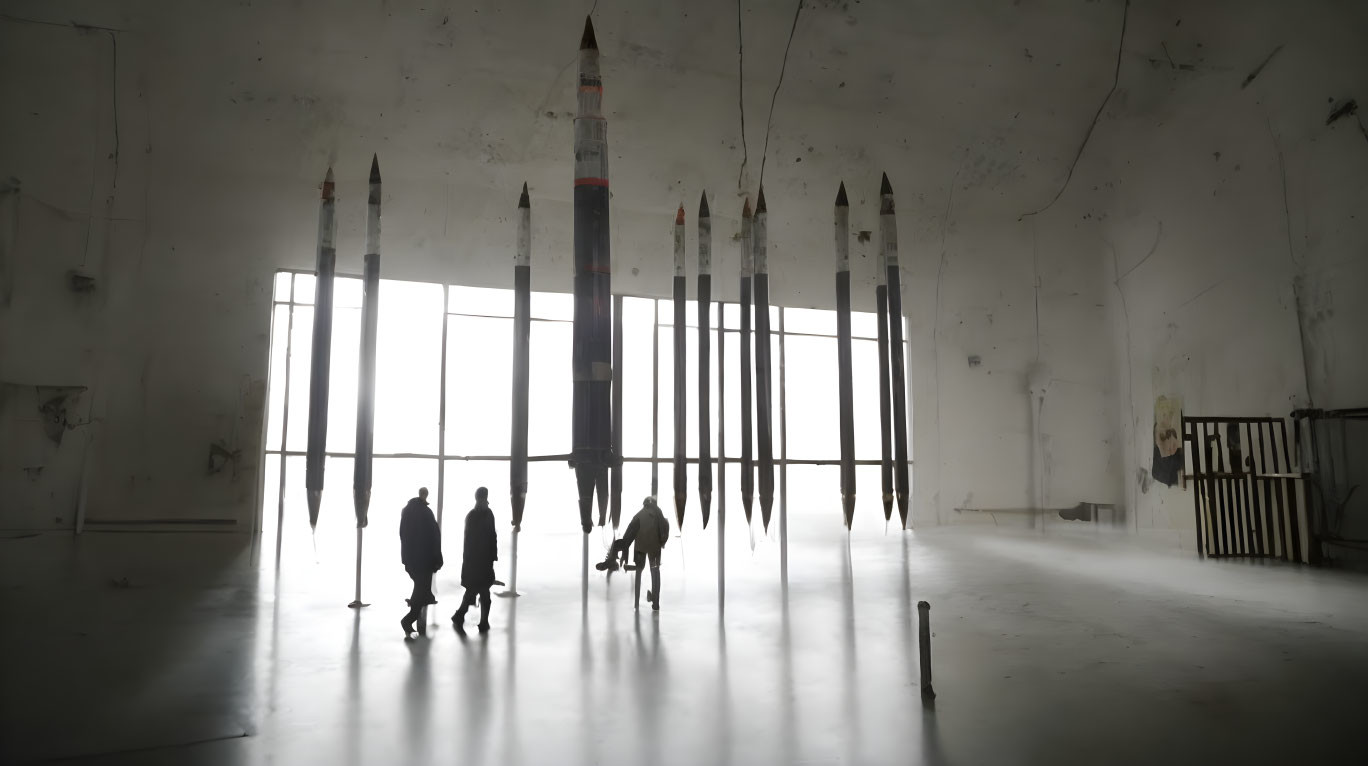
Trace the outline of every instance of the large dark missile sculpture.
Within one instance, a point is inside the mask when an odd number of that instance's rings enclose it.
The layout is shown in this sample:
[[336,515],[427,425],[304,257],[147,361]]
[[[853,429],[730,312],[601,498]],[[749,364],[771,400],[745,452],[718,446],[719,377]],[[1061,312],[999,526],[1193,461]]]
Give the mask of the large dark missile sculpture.
[[846,191],[842,182],[835,203],[834,223],[836,270],[835,282],[836,290],[839,401],[840,426],[839,431],[841,463],[840,470],[840,485],[846,528],[851,529],[856,496],[851,331],[850,267],[849,250],[849,209]]
[[608,161],[605,119],[602,114],[602,83],[597,46],[591,20],[587,17],[579,52],[577,113],[574,119],[575,161],[574,200],[574,315],[572,349],[573,400],[571,464],[576,472],[581,526],[586,536],[592,529],[591,509],[597,489],[601,511],[607,506],[608,470],[614,458],[611,448],[611,280]]
[[335,246],[336,232],[333,170],[329,168],[323,182],[320,209],[316,269],[315,299],[311,361],[308,432],[306,462],[306,490],[311,528],[316,528],[324,483],[324,468],[327,428],[330,373],[330,357],[333,317],[333,301],[336,254]]
[[673,411],[674,419],[673,488],[678,529],[682,530],[687,499],[686,438],[687,434],[686,369],[686,268],[684,223],[685,217],[684,207],[680,205],[676,215],[674,227],[674,274],[672,287],[674,316],[673,327]]
[[743,206],[741,229],[740,304],[740,359],[741,433],[740,482],[744,513],[749,526],[752,519],[754,480],[752,441],[752,341],[752,285],[754,262],[752,211],[747,197]]
[[904,349],[903,343],[900,274],[897,251],[897,235],[893,191],[885,172],[881,181],[880,228],[880,245],[882,256],[885,261],[888,296],[890,362],[895,466],[895,492],[903,528],[907,527],[909,479],[907,456],[907,432]]
[[711,231],[710,214],[705,191],[700,198],[698,225],[698,268],[697,289],[698,329],[698,454],[698,476],[702,521],[705,530],[709,521],[713,484],[713,474],[711,450],[710,407],[710,343],[711,337],[709,316],[711,303]]
[[878,283],[876,288],[877,338],[879,361],[879,400],[881,447],[881,479],[882,503],[886,522],[890,520],[894,499],[894,491],[891,412],[888,329],[889,324],[885,258],[881,249],[877,259]]
[[510,462],[510,482],[512,521],[515,531],[520,527],[524,512],[528,483],[529,367],[530,329],[530,262],[531,254],[530,197],[525,182],[518,202],[516,242],[514,265],[514,312],[512,350],[512,400]]
[[769,279],[767,265],[767,209],[762,186],[759,191],[753,224],[755,311],[756,344],[755,348],[758,461],[758,492],[761,506],[762,524],[767,532],[774,500],[774,468],[772,438],[771,340],[769,308]]
[[354,468],[354,504],[358,530],[368,525],[368,510],[371,497],[372,482],[376,359],[380,265],[381,194],[382,188],[377,156],[373,156],[369,177],[368,212],[363,273],[363,290],[359,360],[356,437]]

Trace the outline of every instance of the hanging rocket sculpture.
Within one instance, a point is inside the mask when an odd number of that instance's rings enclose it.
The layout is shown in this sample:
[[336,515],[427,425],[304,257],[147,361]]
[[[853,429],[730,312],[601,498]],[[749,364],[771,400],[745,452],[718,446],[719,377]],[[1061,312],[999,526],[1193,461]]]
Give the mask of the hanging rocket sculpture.
[[311,360],[308,433],[306,461],[306,490],[311,528],[316,528],[324,483],[324,467],[327,431],[334,282],[336,255],[335,245],[336,231],[333,170],[329,168],[323,182],[320,209],[316,269],[315,300]]
[[885,172],[881,181],[880,228],[880,250],[885,261],[888,292],[888,307],[891,386],[893,421],[895,488],[896,497],[903,528],[907,527],[909,478],[907,455],[907,430],[904,355],[900,274],[897,250],[897,235],[893,191]]
[[705,530],[709,522],[713,485],[710,418],[711,413],[710,396],[710,345],[711,335],[709,318],[711,303],[711,229],[710,214],[705,190],[700,199],[698,226],[698,266],[697,289],[698,329],[698,454],[698,476],[702,521]]
[[611,280],[608,161],[605,119],[602,114],[602,81],[599,66],[599,53],[591,20],[587,17],[579,52],[577,113],[574,119],[574,313],[572,351],[572,373],[573,383],[571,464],[576,472],[581,526],[586,535],[592,530],[591,510],[596,490],[601,513],[608,503],[608,470],[614,458],[611,447]]
[[753,217],[748,197],[744,203],[741,223],[740,310],[741,441],[740,480],[744,513],[749,527],[752,517],[754,478],[752,443],[752,377],[753,371],[751,362],[752,338],[751,326],[752,312],[752,277],[754,265],[753,232]]
[[886,282],[887,269],[884,254],[881,248],[877,260],[876,308],[878,325],[877,334],[877,343],[879,359],[878,373],[881,450],[881,479],[882,503],[886,522],[891,519],[894,496],[890,382],[888,329],[889,325],[888,306],[888,292]]
[[[613,365],[611,426],[612,430],[611,443],[614,456],[622,455],[623,421],[623,330],[623,296],[616,294],[613,298]],[[612,529],[617,530],[621,518],[623,479],[623,466],[621,460],[614,460],[610,467],[610,515]],[[599,526],[604,526],[604,520],[600,516]]]
[[371,498],[372,482],[376,363],[380,266],[381,198],[382,188],[377,156],[373,156],[369,177],[368,210],[363,275],[363,288],[357,407],[356,442],[354,464],[354,503],[358,529],[368,526],[368,510]]
[[761,507],[763,528],[767,531],[774,499],[774,469],[772,439],[771,339],[769,307],[769,281],[767,265],[767,209],[762,186],[759,191],[753,224],[755,315],[756,344],[755,349],[758,458],[758,491]]
[[516,242],[514,265],[514,311],[512,353],[512,398],[510,462],[510,482],[512,523],[515,528],[521,526],[528,487],[529,359],[530,329],[530,267],[531,249],[530,200],[527,186],[525,182],[518,202]]
[[687,422],[686,381],[686,266],[684,225],[685,219],[684,207],[680,205],[677,211],[674,227],[674,274],[672,287],[674,316],[673,325],[673,407],[674,421],[673,486],[678,529],[682,530],[687,498],[686,437]]
[[840,477],[840,484],[846,529],[851,529],[856,496],[851,331],[850,267],[849,250],[849,209],[846,191],[842,182],[835,203],[834,225],[836,268],[835,284],[836,288],[839,402]]

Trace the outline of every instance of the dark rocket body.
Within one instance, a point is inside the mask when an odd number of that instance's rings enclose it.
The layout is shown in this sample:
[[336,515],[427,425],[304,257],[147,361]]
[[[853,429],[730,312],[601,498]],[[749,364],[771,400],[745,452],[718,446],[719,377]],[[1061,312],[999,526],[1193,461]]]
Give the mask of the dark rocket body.
[[591,508],[597,491],[601,510],[607,508],[608,470],[614,458],[611,447],[611,279],[608,168],[606,122],[602,115],[602,82],[599,70],[599,54],[591,22],[587,20],[579,51],[578,107],[574,122],[575,148],[574,209],[574,315],[572,349],[572,374],[573,382],[571,463],[576,472],[581,526],[586,535],[592,528]]

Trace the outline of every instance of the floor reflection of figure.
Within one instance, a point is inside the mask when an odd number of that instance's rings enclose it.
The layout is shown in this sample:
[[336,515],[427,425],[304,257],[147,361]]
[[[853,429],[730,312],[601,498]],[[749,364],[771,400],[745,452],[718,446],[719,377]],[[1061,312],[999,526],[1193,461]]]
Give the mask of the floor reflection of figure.
[[426,606],[437,603],[432,591],[433,575],[442,568],[441,531],[427,502],[428,491],[425,487],[419,489],[418,496],[411,499],[402,511],[399,530],[401,542],[401,561],[413,583],[412,593],[408,601],[410,610],[400,621],[406,638],[415,630],[415,622],[419,634],[426,634],[426,623],[423,613]]
[[406,762],[416,764],[425,764],[429,762],[429,747],[433,733],[430,729],[430,709],[431,678],[428,653],[431,642],[409,642],[410,664],[404,691],[404,714]]
[[464,535],[461,584],[465,589],[463,600],[451,619],[457,630],[464,630],[464,620],[467,610],[479,599],[481,614],[478,629],[482,632],[489,631],[490,589],[495,583],[493,564],[497,559],[497,536],[494,517],[487,500],[488,490],[481,486],[475,493],[476,505],[466,516]]
[[465,753],[461,763],[472,764],[488,762],[484,753],[490,721],[490,700],[487,635],[474,640],[466,640],[462,635],[462,642],[467,658],[465,665],[466,676],[461,686],[464,691],[463,707],[466,713],[466,728],[464,734]]
[[668,688],[667,667],[665,657],[661,650],[659,620],[651,619],[649,648],[641,634],[641,623],[639,615],[634,628],[637,642],[638,666],[634,675],[633,682],[640,725],[636,734],[639,753],[636,763],[657,764],[662,762],[662,739],[664,735],[662,723]]

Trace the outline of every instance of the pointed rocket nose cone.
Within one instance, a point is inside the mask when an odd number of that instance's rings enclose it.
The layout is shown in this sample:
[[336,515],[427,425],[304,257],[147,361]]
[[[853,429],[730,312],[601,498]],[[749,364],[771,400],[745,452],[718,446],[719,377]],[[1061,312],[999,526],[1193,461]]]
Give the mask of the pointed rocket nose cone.
[[743,218],[748,218],[752,217],[752,209],[750,203],[749,197],[747,196],[744,201],[743,210],[742,214]]
[[767,209],[763,187],[761,186],[758,193],[758,197],[755,212],[758,215],[762,213],[766,213]]
[[843,182],[841,182],[835,204],[839,207],[848,207],[848,201],[846,191]]
[[322,198],[326,200],[331,200],[334,196],[334,176],[333,169],[329,166],[322,185]]
[[706,190],[701,194],[699,210],[699,217],[709,217],[710,213],[708,204]]
[[591,18],[587,16],[584,30],[580,45],[580,50],[597,50],[597,44]]
[[676,215],[675,221],[675,225],[683,225],[685,221],[685,212],[682,203],[678,208]]
[[518,205],[519,208],[530,208],[530,201],[527,183],[525,182],[522,187]]
[[381,179],[378,163],[378,155],[373,154],[372,165],[371,164],[369,179],[370,183],[379,183]]
[[333,168],[330,166],[327,170],[324,181],[326,183],[334,183],[334,175]]
[[883,172],[880,193],[882,195],[891,195],[893,192],[887,174]]

